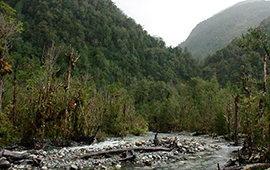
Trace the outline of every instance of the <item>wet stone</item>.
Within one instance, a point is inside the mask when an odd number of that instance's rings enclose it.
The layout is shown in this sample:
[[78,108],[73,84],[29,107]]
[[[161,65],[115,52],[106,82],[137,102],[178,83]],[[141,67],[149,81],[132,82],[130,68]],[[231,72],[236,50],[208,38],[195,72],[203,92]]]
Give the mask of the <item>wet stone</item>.
[[109,168],[103,165],[101,165],[101,168],[106,170],[107,169]]
[[71,167],[72,170],[77,170],[78,168],[76,165],[72,164]]
[[46,170],[49,169],[45,166],[41,167],[42,170]]

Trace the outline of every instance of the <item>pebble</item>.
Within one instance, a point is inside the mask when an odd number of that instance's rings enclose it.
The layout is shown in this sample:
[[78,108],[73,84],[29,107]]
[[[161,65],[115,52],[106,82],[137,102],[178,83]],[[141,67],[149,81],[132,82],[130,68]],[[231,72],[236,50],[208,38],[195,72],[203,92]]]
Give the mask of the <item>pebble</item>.
[[218,145],[211,145],[209,144],[208,146],[213,149],[219,150],[223,148],[222,147]]
[[177,146],[180,148],[183,146],[180,142],[177,142]]
[[101,168],[106,170],[107,169],[108,169],[106,166],[102,165]]
[[32,170],[34,168],[31,166],[27,166],[26,169],[28,170]]
[[114,167],[117,169],[121,169],[121,165],[119,164],[118,164]]
[[71,167],[72,170],[77,170],[78,168],[76,165],[72,164]]
[[205,149],[205,147],[203,146],[198,146],[198,149],[202,151],[206,150]]
[[144,162],[147,158],[147,156],[145,156],[141,158]]
[[45,166],[41,167],[42,170],[46,170],[49,169]]

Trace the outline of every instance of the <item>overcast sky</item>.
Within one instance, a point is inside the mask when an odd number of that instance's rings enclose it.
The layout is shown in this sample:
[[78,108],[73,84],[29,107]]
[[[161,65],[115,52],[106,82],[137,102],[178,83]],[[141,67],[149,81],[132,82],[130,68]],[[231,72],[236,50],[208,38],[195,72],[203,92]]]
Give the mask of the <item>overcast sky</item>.
[[162,37],[165,42],[167,46],[176,46],[185,40],[188,36],[194,27],[199,23],[207,19],[221,11],[243,0],[112,0],[127,16],[132,18],[146,30],[150,35]]

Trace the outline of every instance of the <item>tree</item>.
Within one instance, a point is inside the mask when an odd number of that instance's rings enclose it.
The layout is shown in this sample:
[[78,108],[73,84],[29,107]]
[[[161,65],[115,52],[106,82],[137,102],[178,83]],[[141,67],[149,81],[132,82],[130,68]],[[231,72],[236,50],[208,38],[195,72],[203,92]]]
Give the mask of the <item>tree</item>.
[[57,59],[58,58],[60,54],[62,49],[58,47],[55,46],[54,41],[53,41],[51,46],[50,48],[46,48],[44,47],[42,58],[42,62],[44,65],[46,77],[45,82],[42,87],[46,89],[44,90],[40,90],[40,95],[43,96],[41,99],[40,113],[42,118],[41,119],[41,143],[43,147],[43,142],[45,133],[45,129],[46,119],[47,119],[52,115],[50,115],[53,111],[52,107],[53,103],[53,99],[57,89],[63,84],[61,83],[54,85],[55,81],[55,79],[57,72],[61,69],[56,69],[55,66]]
[[255,52],[262,50],[263,52],[264,72],[263,70],[264,76],[263,81],[263,85],[262,89],[265,94],[266,90],[266,86],[267,72],[266,67],[267,69],[267,58],[268,58],[270,53],[269,42],[268,37],[265,31],[259,27],[255,28],[250,28],[248,29],[248,33],[244,35],[242,35],[242,39],[240,39],[240,45],[247,53],[248,54],[254,55],[254,51]]
[[66,57],[68,57],[68,65],[67,78],[67,82],[65,90],[66,94],[66,102],[65,113],[63,127],[64,125],[63,134],[63,145],[65,144],[65,140],[67,133],[66,135],[67,131],[67,121],[69,114],[69,108],[68,110],[69,104],[69,92],[71,84],[71,70],[74,70],[75,68],[75,64],[79,58],[80,57],[76,52],[76,57],[74,60],[74,48],[70,47],[71,52],[67,54],[66,53]]
[[270,53],[269,40],[265,30],[259,27],[255,27],[257,28],[250,28],[248,29],[248,33],[244,35],[242,35],[242,39],[239,40],[239,44],[241,48],[245,51],[247,56],[251,56],[247,58],[248,63],[249,62],[253,60],[254,56],[259,56],[260,58],[262,54],[263,64],[263,81],[261,89],[261,95],[259,96],[258,111],[258,125],[260,128],[260,134],[262,138],[261,143],[265,140],[264,130],[265,128],[263,117],[265,117],[266,102],[265,101],[266,93],[267,89],[266,85],[267,81],[267,58],[269,57]]
[[234,126],[234,144],[237,145],[238,145],[238,132],[239,120],[238,116],[239,118],[238,114],[239,116],[239,105],[238,107],[239,103],[239,97],[240,97],[238,93],[235,97],[233,95],[234,99],[235,111],[235,115],[234,119],[235,117]]
[[2,1],[0,1],[0,118],[1,120],[2,100],[3,81],[3,77],[7,74],[12,72],[11,66],[8,63],[8,56],[9,50],[11,47],[11,41],[15,38],[17,34],[22,32],[23,30],[22,26],[22,22],[16,20],[14,17],[16,11],[13,9],[8,5]]

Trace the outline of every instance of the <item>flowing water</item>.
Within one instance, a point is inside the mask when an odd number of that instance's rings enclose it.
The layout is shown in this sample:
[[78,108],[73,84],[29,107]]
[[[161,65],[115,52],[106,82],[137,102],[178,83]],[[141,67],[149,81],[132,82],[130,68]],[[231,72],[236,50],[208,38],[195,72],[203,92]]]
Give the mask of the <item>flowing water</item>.
[[[122,164],[122,169],[130,170],[135,169],[164,169],[181,169],[185,170],[190,169],[196,169],[196,170],[200,169],[207,170],[218,169],[217,163],[221,166],[225,164],[229,159],[234,157],[233,151],[236,151],[241,148],[238,146],[231,146],[229,142],[226,141],[222,138],[212,138],[207,135],[199,136],[192,136],[188,133],[159,133],[157,138],[168,137],[177,137],[178,139],[182,139],[193,140],[205,143],[205,150],[201,152],[198,152],[194,154],[184,154],[183,156],[185,159],[168,163],[162,166],[153,168],[151,166],[143,167],[129,163]],[[127,142],[141,141],[147,141],[154,138],[154,133],[150,132],[143,136],[130,136],[122,138],[109,138],[104,142],[96,143],[90,146],[94,148],[105,148],[109,146],[114,146],[119,144],[123,144]],[[209,146],[213,146],[215,145],[220,146],[221,149],[215,149]]]

